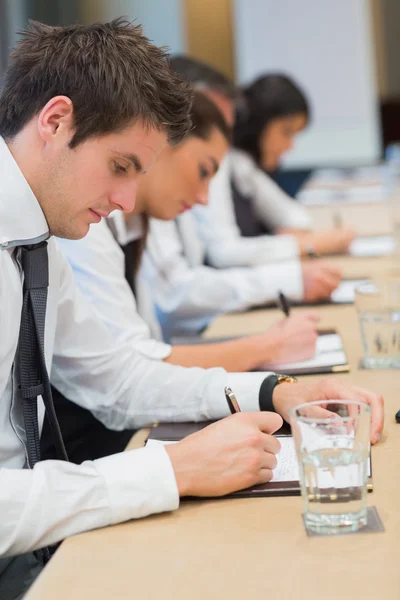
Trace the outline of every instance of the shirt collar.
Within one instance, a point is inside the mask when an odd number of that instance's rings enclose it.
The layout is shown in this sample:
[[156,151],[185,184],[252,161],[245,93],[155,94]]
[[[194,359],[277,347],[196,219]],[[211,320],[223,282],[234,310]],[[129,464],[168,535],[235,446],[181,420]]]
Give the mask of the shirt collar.
[[141,215],[130,215],[126,220],[124,213],[116,209],[108,218],[109,225],[110,225],[115,238],[120,246],[124,246],[131,242],[141,238],[143,234],[143,224]]
[[33,192],[18,166],[1,135],[0,138],[0,251],[20,245],[34,244],[49,238],[49,229],[43,212]]

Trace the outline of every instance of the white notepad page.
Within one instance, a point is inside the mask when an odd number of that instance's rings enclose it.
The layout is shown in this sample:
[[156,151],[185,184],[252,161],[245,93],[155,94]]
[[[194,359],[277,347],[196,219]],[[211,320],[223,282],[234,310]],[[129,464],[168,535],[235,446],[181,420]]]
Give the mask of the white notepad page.
[[381,235],[379,236],[368,236],[356,238],[351,244],[349,248],[349,255],[356,257],[376,257],[389,255],[393,253],[396,245],[394,237],[390,235]]
[[342,280],[338,287],[331,295],[331,301],[336,304],[354,303],[355,295],[355,289],[360,285],[369,281],[365,279],[350,279],[348,280]]

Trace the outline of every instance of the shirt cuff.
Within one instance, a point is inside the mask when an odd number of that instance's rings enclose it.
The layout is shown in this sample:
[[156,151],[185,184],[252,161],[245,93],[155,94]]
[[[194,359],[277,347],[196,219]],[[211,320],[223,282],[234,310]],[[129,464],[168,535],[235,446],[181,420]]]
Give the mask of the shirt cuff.
[[147,448],[142,448],[117,454],[93,461],[95,466],[104,479],[107,487],[111,516],[110,523],[114,524],[136,518],[140,518],[155,513],[176,510],[179,505],[179,494],[173,469],[168,454],[163,446]]
[[[237,373],[227,373],[228,384],[232,389],[238,401],[240,407],[243,412],[255,412],[260,411],[260,393],[265,380],[270,376],[276,374],[267,372],[261,372],[257,373],[249,373],[245,374]],[[228,404],[226,403],[227,414],[229,414]]]

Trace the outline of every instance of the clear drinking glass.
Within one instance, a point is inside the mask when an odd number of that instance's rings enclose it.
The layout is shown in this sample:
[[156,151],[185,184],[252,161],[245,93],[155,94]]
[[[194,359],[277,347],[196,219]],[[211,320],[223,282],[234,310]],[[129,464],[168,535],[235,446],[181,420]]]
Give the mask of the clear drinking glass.
[[400,279],[390,279],[384,282],[367,282],[357,287],[355,291],[355,303],[358,313],[363,349],[363,357],[362,361],[363,367],[368,369],[381,368],[400,368]]
[[396,243],[396,253],[399,258],[400,254],[400,143],[398,142],[389,145],[386,149],[385,182],[386,192],[392,219],[393,233]]
[[357,530],[367,523],[367,487],[370,465],[369,457],[370,441],[370,407],[366,404],[348,400],[333,400],[307,403],[298,406],[292,410],[291,424],[299,464],[301,491],[304,504],[304,520],[307,528],[318,533],[331,534]]

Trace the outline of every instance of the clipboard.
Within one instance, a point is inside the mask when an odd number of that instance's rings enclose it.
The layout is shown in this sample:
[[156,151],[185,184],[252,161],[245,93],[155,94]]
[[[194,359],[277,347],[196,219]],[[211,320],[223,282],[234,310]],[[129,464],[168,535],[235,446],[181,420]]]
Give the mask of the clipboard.
[[[212,499],[269,497],[292,496],[301,496],[300,481],[295,481],[274,481],[250,487],[219,497],[212,497]],[[201,430],[215,421],[206,421],[197,423],[184,422],[180,423],[164,423],[156,424],[152,429],[146,441],[173,443],[178,441],[191,434]],[[367,492],[373,492],[372,463],[371,451],[369,457],[369,475],[367,485]],[[292,437],[290,431],[284,427],[274,435],[279,439]],[[197,500],[200,498],[194,497],[185,497],[185,500]]]

